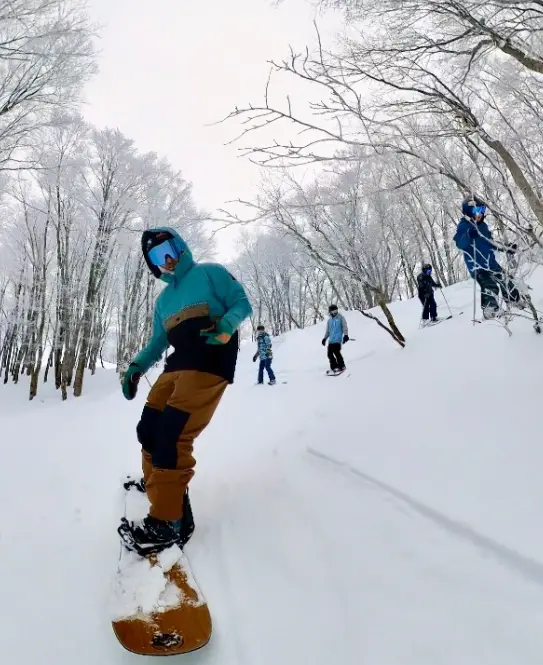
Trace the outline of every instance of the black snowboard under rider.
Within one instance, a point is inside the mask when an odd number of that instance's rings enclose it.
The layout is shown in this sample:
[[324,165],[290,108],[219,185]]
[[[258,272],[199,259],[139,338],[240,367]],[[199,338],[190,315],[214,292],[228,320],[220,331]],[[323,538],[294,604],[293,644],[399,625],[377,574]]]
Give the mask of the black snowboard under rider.
[[328,357],[330,364],[330,369],[333,371],[337,369],[341,370],[345,370],[345,363],[341,351],[342,345],[339,343],[328,343]]

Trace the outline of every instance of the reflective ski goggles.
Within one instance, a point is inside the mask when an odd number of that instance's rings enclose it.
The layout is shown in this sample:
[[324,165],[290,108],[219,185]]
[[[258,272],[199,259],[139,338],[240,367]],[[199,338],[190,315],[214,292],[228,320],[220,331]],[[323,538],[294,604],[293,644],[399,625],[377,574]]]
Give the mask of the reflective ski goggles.
[[477,206],[473,207],[473,214],[474,216],[481,215],[485,215],[486,213],[486,206]]
[[166,265],[168,257],[175,260],[179,259],[180,253],[171,240],[165,240],[148,251],[148,258],[153,265],[159,267]]

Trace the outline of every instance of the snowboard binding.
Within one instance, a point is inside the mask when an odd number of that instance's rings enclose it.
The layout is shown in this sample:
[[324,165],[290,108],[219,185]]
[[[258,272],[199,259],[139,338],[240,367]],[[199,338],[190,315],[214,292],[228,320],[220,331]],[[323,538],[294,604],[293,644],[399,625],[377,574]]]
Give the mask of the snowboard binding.
[[183,640],[182,636],[175,632],[171,633],[154,633],[152,640],[152,646],[157,649],[166,650],[179,647],[183,644]]
[[142,493],[146,493],[145,482],[144,478],[138,479],[132,478],[131,476],[127,476],[127,480],[123,484],[123,488],[127,491],[131,491],[129,490],[133,488]]
[[[156,553],[165,548],[162,544],[158,544],[154,547],[150,546],[141,547],[138,543],[134,535],[134,530],[139,528],[124,517],[122,517],[118,532],[122,541],[126,548],[131,551],[135,551],[141,556]],[[186,489],[183,498],[183,517],[181,523],[181,528],[175,543],[182,549],[186,543],[190,540],[195,528],[194,519],[188,489]],[[146,486],[144,478],[135,478],[127,475],[126,481],[122,485],[127,492],[133,489],[141,493],[146,493]]]
[[167,539],[165,538],[158,539],[154,542],[146,542],[140,543],[134,534],[143,528],[128,521],[127,518],[123,517],[117,531],[125,547],[130,551],[136,552],[139,556],[144,557],[148,556],[152,554],[156,554],[174,545],[181,546],[176,535],[172,535],[172,537]]

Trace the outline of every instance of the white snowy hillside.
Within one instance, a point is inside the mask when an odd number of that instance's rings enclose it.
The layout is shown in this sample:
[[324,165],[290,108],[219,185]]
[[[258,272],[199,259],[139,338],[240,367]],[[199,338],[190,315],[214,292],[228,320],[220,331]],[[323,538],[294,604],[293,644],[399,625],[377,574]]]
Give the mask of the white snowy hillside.
[[[242,348],[237,375],[212,423],[196,443],[197,474],[190,487],[197,530],[185,550],[213,617],[213,637],[207,648],[171,662],[202,665],[534,665],[543,662],[543,532],[541,528],[543,449],[541,426],[543,336],[536,335],[529,320],[518,318],[511,324],[512,338],[495,322],[471,324],[472,281],[445,290],[455,317],[434,327],[419,330],[420,302],[413,300],[391,306],[408,344],[403,350],[375,324],[358,313],[347,313],[352,340],[344,348],[348,371],[340,377],[326,377],[326,351],[321,345],[324,324],[273,340],[277,386],[257,386],[252,344]],[[111,584],[119,555],[118,526],[122,501],[121,479],[139,468],[139,449],[134,432],[148,387],[143,380],[135,402],[124,401],[114,370],[87,378],[85,398],[64,402],[48,397],[46,387],[30,405],[25,386],[0,386],[2,481],[0,485],[0,590],[3,610],[0,625],[0,662],[4,665],[123,665],[146,661],[122,650],[111,630]],[[543,270],[531,277],[534,303],[543,310]],[[448,313],[438,292],[439,314]]]

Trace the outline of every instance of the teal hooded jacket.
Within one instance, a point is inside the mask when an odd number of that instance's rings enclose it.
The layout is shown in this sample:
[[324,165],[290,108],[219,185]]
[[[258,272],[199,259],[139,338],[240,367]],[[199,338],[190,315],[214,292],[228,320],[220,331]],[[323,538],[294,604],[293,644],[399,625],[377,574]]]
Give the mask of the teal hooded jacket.
[[[245,319],[251,316],[252,309],[244,288],[221,264],[195,262],[188,246],[175,230],[164,227],[147,230],[142,237],[142,249],[147,265],[156,277],[167,283],[166,288],[159,295],[155,307],[152,337],[149,342],[132,361],[145,373],[157,361],[170,345],[175,351],[168,357],[165,371],[196,370],[211,373],[233,383],[239,345],[239,327]],[[173,273],[161,273],[149,260],[146,249],[146,240],[159,232],[167,234],[181,255]],[[210,344],[209,333],[227,333],[232,336],[229,342],[223,345]]]

